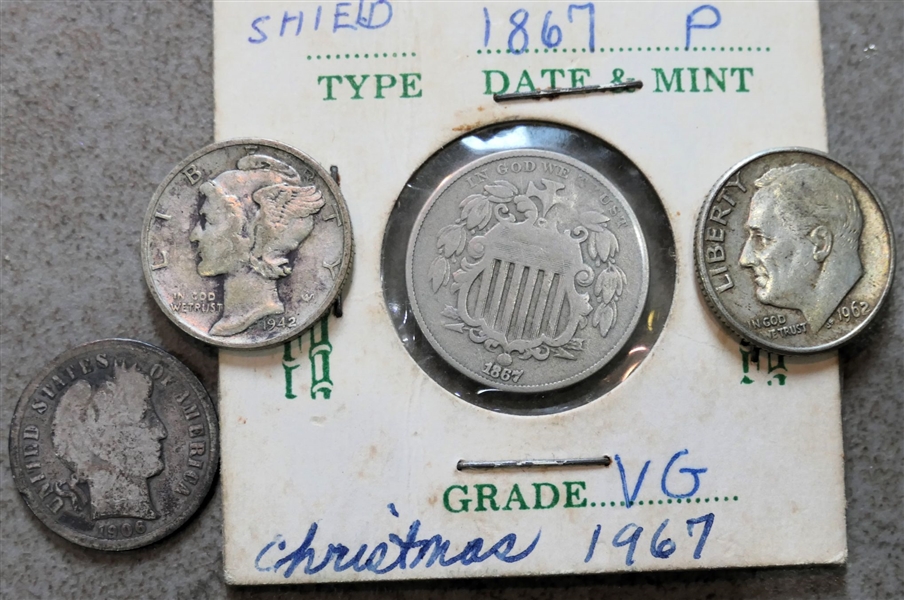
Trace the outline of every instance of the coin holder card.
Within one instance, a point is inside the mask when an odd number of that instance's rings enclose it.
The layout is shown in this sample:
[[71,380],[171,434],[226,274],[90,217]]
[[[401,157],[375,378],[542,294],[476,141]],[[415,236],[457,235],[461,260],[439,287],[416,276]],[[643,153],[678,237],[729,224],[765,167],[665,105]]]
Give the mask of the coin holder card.
[[[236,584],[308,583],[835,563],[846,560],[839,368],[836,353],[789,358],[740,346],[706,309],[693,274],[693,236],[696,213],[713,185],[728,168],[757,151],[780,146],[826,147],[818,9],[814,3],[700,5],[692,3],[404,3],[384,1],[352,3],[215,3],[216,138],[265,137],[296,146],[325,166],[337,165],[355,234],[355,265],[343,297],[343,317],[324,319],[298,338],[273,349],[219,352],[225,579]],[[624,347],[594,375],[561,390],[545,393],[494,392],[457,372],[422,338],[407,303],[403,258],[418,211],[460,165],[492,153],[527,149],[567,155],[617,183],[639,221],[648,251],[650,284],[644,309]],[[642,79],[640,91],[496,103],[493,93],[617,83]],[[516,468],[460,469],[461,463],[513,461]],[[593,463],[563,468],[554,462],[584,459]],[[546,461],[541,469],[517,461]]]

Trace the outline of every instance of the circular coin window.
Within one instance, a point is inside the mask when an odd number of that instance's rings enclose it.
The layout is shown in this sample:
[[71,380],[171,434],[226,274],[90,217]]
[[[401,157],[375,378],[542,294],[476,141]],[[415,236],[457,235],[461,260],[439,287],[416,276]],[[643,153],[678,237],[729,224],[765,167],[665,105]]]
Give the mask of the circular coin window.
[[645,176],[617,149],[586,132],[537,121],[498,124],[474,131],[443,147],[420,167],[409,180],[391,214],[384,239],[382,257],[384,296],[399,337],[418,365],[440,385],[463,400],[491,410],[515,414],[545,414],[574,408],[604,395],[629,376],[649,352],[661,332],[670,308],[675,284],[675,257],[673,235],[660,200]]

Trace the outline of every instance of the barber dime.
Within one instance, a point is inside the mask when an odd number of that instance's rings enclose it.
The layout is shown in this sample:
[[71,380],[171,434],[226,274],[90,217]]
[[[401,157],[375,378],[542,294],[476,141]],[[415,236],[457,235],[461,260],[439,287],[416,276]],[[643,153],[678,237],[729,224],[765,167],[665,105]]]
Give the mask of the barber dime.
[[352,235],[347,208],[336,183],[320,165],[298,150],[267,140],[241,139],[210,145],[187,158],[169,174],[155,193],[145,218],[141,247],[145,277],[156,301],[171,320],[191,335],[219,347],[250,348],[273,345],[296,336],[328,311],[339,293],[352,261]]
[[50,529],[76,544],[103,550],[126,550],[153,543],[177,529],[199,508],[212,483],[219,461],[217,418],[204,387],[182,363],[158,348],[132,340],[102,340],[74,348],[55,359],[30,383],[17,404],[10,430],[9,449],[13,478],[29,507]]
[[753,344],[780,353],[810,353],[829,349],[844,343],[864,328],[872,319],[890,290],[894,261],[893,237],[884,210],[868,186],[850,170],[817,151],[794,148],[767,151],[747,159],[722,176],[698,216],[695,240],[695,264],[705,298],[715,313],[730,329]]
[[647,295],[649,268],[643,234],[632,211],[619,190],[589,166],[559,153],[536,150],[503,151],[476,160],[449,176],[427,201],[413,228],[408,247],[406,270],[408,294],[417,322],[436,351],[460,372],[493,388],[517,392],[538,392],[562,388],[587,378],[613,358],[635,328]]

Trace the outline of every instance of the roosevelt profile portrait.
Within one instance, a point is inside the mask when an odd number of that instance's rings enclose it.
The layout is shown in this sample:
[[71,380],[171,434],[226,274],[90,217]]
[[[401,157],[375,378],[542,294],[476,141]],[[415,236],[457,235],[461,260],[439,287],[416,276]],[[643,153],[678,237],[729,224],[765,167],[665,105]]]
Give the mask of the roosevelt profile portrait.
[[272,157],[256,154],[244,157],[237,161],[236,169],[223,172],[199,186],[201,200],[198,222],[191,232],[189,240],[196,243],[199,260],[196,271],[203,277],[223,277],[223,314],[211,327],[209,333],[215,336],[230,336],[243,332],[261,318],[284,313],[285,308],[278,294],[276,280],[291,274],[290,256],[311,233],[314,227],[313,216],[325,205],[320,192],[314,185],[302,186],[299,174],[293,167]]
[[85,380],[76,381],[61,397],[52,425],[52,445],[57,456],[72,472],[74,481],[88,483],[92,518],[127,517],[150,520],[158,517],[150,498],[148,479],[164,469],[161,440],[167,437],[166,430],[150,403],[152,383],[149,377],[133,369],[115,364],[112,377],[95,388]]
[[748,236],[740,255],[739,264],[752,270],[757,300],[765,305],[797,310],[803,314],[813,331],[818,331],[861,277],[863,270],[859,253],[863,216],[849,184],[826,169],[807,164],[795,164],[790,166],[770,169],[753,183],[757,190],[751,199],[746,225]]

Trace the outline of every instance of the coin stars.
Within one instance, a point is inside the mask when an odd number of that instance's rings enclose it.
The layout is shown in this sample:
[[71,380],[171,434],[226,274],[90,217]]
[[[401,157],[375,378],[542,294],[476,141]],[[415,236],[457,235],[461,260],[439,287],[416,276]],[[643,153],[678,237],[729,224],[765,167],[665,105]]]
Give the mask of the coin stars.
[[[613,349],[623,344],[646,294],[646,266],[635,216],[600,174],[562,154],[544,151],[520,150],[495,153],[477,160],[435,193],[411,234],[408,257],[414,268],[409,277],[409,294],[416,319],[437,351],[470,378],[508,392],[534,393],[546,389],[557,389],[583,379],[605,364]],[[619,266],[629,259],[644,266],[642,274],[627,277]],[[575,195],[574,181],[579,173],[585,178],[585,188]]]

